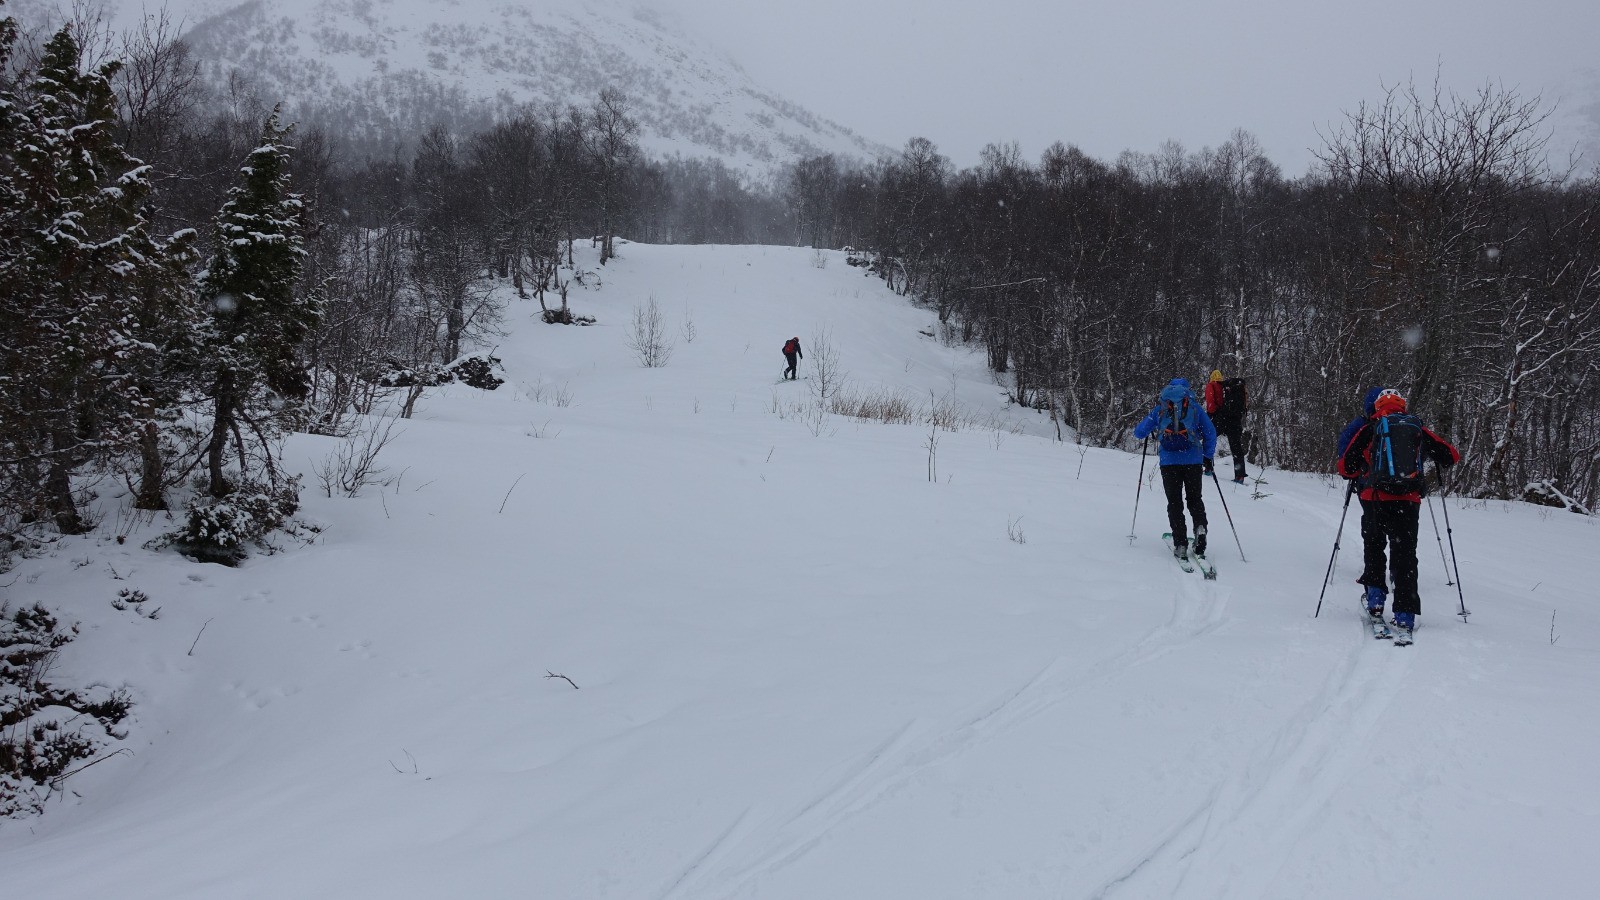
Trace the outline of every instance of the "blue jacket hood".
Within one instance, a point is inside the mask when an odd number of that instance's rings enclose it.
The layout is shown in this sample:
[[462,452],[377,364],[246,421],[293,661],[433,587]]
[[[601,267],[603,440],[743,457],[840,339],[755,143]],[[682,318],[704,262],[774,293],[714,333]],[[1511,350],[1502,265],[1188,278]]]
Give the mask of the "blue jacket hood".
[[[1189,406],[1197,432],[1194,436],[1200,438],[1185,449],[1172,449],[1162,446],[1159,453],[1160,464],[1164,466],[1174,465],[1197,464],[1214,456],[1216,445],[1216,429],[1201,403],[1196,402]],[[1174,378],[1160,392],[1160,402],[1134,427],[1133,437],[1142,440],[1158,431],[1166,402],[1179,403],[1186,399],[1194,400],[1187,378]]]
[[1373,386],[1366,394],[1363,402],[1366,413],[1369,417],[1375,414],[1375,402],[1377,398],[1384,389],[1382,386]]
[[1186,397],[1193,397],[1188,380],[1183,378],[1174,378],[1169,383],[1158,395],[1164,400],[1178,401]]

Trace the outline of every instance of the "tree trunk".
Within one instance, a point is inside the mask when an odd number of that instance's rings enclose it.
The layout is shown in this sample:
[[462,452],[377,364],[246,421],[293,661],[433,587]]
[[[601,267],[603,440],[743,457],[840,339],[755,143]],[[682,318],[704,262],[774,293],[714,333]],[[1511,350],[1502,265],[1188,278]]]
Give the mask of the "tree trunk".
[[[47,507],[58,529],[62,534],[73,535],[85,533],[89,528],[76,509],[70,479],[70,467],[58,453],[49,463],[43,487]],[[64,443],[58,436],[54,445],[59,449]]]
[[224,476],[224,461],[228,438],[235,413],[235,389],[234,376],[231,371],[225,370],[219,373],[214,389],[214,418],[212,432],[207,449],[208,469],[210,480],[209,491],[212,496],[218,498],[226,497],[233,489]]
[[159,425],[152,416],[144,420],[139,443],[141,459],[140,481],[134,505],[139,510],[166,510],[167,506],[164,496],[165,462],[161,453]]

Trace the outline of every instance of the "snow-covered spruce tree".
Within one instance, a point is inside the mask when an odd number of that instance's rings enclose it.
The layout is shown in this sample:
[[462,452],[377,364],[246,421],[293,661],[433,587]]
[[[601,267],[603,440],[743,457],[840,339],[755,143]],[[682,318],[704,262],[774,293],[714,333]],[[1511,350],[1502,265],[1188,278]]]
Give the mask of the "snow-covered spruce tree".
[[[74,495],[72,478],[83,466],[155,450],[139,467],[141,505],[159,505],[165,470],[153,422],[162,404],[165,351],[174,337],[190,331],[186,260],[188,234],[163,243],[151,237],[144,213],[149,192],[149,168],[127,154],[115,139],[114,61],[92,72],[82,72],[80,50],[71,30],[65,27],[46,44],[36,72],[19,77],[14,93],[0,94],[0,475],[6,507],[26,518],[49,517],[63,533],[80,533],[89,527]],[[16,31],[11,19],[0,25],[0,69],[8,66]]]
[[276,110],[265,122],[259,145],[249,153],[215,223],[213,253],[198,280],[200,300],[207,317],[202,330],[201,355],[205,392],[212,404],[212,420],[205,450],[209,498],[190,503],[186,524],[175,537],[181,549],[202,559],[231,563],[243,558],[245,544],[286,523],[298,505],[298,479],[283,477],[277,466],[277,441],[298,400],[306,397],[310,381],[297,355],[301,342],[321,318],[318,300],[297,291],[304,253],[304,209],[300,196],[290,192],[288,130],[280,126]]

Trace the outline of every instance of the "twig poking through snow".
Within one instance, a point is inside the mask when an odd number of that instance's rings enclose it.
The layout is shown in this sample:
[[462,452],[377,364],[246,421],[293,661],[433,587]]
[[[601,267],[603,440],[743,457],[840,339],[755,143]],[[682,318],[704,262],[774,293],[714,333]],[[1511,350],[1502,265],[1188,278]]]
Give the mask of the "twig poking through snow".
[[212,619],[208,619],[203,624],[186,655],[191,656],[193,655],[193,651],[206,627]]
[[553,673],[547,670],[547,678],[558,678],[567,681],[575,690],[580,689],[570,678],[562,674]]
[[77,768],[57,776],[50,781],[51,790],[61,790],[61,784],[67,779],[79,772],[112,758],[123,754],[134,755],[132,750],[125,748],[121,748]]
[[[402,751],[410,761],[412,766],[411,774],[419,774],[418,765],[413,755],[407,750],[402,747]],[[394,764],[392,760],[388,761],[398,774],[407,774],[404,771]]]
[[508,490],[497,513],[498,514],[502,513],[511,493],[526,473],[523,473],[516,479]]

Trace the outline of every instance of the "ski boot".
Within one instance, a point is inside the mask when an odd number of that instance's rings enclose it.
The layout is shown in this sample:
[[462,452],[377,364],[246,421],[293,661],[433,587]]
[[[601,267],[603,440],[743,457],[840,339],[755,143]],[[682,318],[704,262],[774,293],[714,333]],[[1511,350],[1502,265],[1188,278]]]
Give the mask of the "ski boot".
[[1396,646],[1405,646],[1413,643],[1413,634],[1415,622],[1415,614],[1404,612],[1395,612],[1393,625],[1394,631],[1394,642]]
[[1194,556],[1203,558],[1206,554],[1207,542],[1207,532],[1205,526],[1197,526],[1195,530],[1194,545]]
[[1386,594],[1382,588],[1376,586],[1366,585],[1365,602],[1369,624],[1375,639],[1383,639],[1390,638],[1394,636],[1385,622],[1383,613],[1386,599]]

